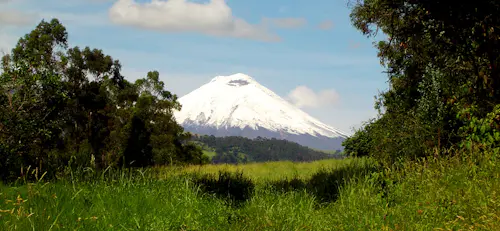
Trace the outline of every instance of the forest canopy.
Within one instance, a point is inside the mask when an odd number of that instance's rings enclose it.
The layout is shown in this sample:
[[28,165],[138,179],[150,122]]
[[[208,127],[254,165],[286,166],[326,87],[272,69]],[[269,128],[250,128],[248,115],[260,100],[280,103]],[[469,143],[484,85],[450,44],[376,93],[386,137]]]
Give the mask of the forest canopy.
[[211,162],[215,164],[224,163],[229,163],[233,164],[255,162],[280,161],[312,161],[333,158],[342,158],[340,150],[329,153],[322,151],[317,151],[290,141],[273,138],[269,139],[260,137],[253,139],[235,136],[219,137],[203,135],[203,136],[194,135],[192,139],[194,141],[201,144],[206,149],[213,151],[216,155],[212,157]]
[[2,57],[0,81],[0,178],[4,180],[12,179],[18,176],[28,167],[52,176],[66,166],[89,167],[101,169],[111,166],[140,167],[155,165],[186,163],[204,163],[209,160],[203,156],[200,148],[189,142],[190,134],[184,132],[172,116],[172,112],[181,108],[176,95],[166,90],[165,82],[161,82],[158,71],[152,71],[134,82],[129,82],[121,75],[121,63],[99,49],[69,47],[68,34],[65,27],[56,19],[49,21],[41,21],[31,32],[20,38],[12,51]]

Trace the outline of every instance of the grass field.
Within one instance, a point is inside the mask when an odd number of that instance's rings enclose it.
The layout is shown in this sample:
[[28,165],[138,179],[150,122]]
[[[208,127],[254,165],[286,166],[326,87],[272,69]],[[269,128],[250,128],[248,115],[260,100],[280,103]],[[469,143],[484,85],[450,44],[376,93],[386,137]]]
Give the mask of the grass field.
[[[272,180],[277,180],[295,178],[305,179],[310,177],[315,173],[321,170],[325,170],[339,167],[347,165],[352,162],[352,159],[343,160],[333,159],[326,159],[328,160],[323,160],[312,162],[295,163],[290,161],[269,162],[261,163],[253,163],[237,165],[226,164],[214,165],[193,166],[185,168],[178,169],[178,172],[186,173],[209,174],[215,174],[220,171],[237,172],[242,172],[244,176],[250,178],[256,182],[264,182]],[[160,172],[168,173],[172,171],[165,170]]]
[[[500,167],[494,158],[485,158],[478,160],[457,158],[446,160],[402,164],[398,167],[382,168],[374,160],[366,159],[328,160],[309,163],[278,162],[232,166],[227,165],[180,168],[159,168],[129,172],[108,171],[102,174],[86,173],[88,179],[75,178],[54,182],[20,183],[10,186],[0,185],[0,230],[461,230],[500,230]],[[216,173],[222,169],[233,173],[212,178],[205,174]],[[232,203],[235,198],[241,203]],[[221,190],[214,190],[214,184]]]

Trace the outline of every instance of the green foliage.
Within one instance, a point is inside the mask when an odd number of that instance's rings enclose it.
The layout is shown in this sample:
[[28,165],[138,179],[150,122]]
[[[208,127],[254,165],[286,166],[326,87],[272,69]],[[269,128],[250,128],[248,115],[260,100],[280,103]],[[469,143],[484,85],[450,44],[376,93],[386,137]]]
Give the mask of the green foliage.
[[380,160],[391,162],[403,159],[413,159],[429,155],[430,147],[434,147],[434,141],[437,135],[434,131],[414,114],[408,113],[387,113],[379,119],[371,121],[344,142],[346,154],[357,156],[373,156]]
[[177,102],[177,96],[167,91],[157,71],[149,72],[146,77],[130,84],[120,73],[121,63],[97,49],[73,47],[68,49],[68,35],[65,28],[56,18],[49,22],[42,21],[35,29],[21,38],[11,53],[3,56],[0,80],[0,146],[1,162],[0,179],[9,181],[19,177],[28,166],[40,172],[47,172],[47,177],[53,177],[69,165],[94,168],[101,170],[109,166],[141,167],[155,165],[187,163],[199,164],[207,162],[201,150],[189,143],[189,137],[175,121],[172,115],[174,109],[179,110],[181,105]]
[[500,150],[500,105],[497,105],[492,112],[488,113],[485,117],[479,118],[475,115],[476,107],[469,108],[462,111],[457,117],[465,121],[466,126],[462,127],[460,131],[463,136],[463,140],[460,147],[464,147],[469,150],[477,149],[482,150],[492,150],[497,154]]
[[500,10],[500,3],[494,0],[478,1],[469,3],[447,4],[437,1],[419,1],[366,0],[356,1],[352,9],[351,18],[353,25],[365,35],[373,37],[380,31],[389,37],[376,45],[381,62],[387,69],[389,89],[379,95],[376,105],[381,112],[378,121],[370,122],[370,129],[363,129],[345,144],[350,152],[377,155],[383,159],[394,160],[402,158],[415,158],[432,155],[436,156],[447,153],[449,149],[459,146],[467,135],[461,134],[465,131],[470,131],[468,122],[456,117],[464,110],[474,107],[476,119],[481,120],[500,103],[500,20],[496,16]]
[[375,140],[371,137],[372,133],[371,131],[375,125],[376,126],[375,122],[373,120],[366,123],[357,131],[352,136],[347,138],[342,144],[345,148],[344,151],[347,155],[352,156],[358,157],[369,156],[372,149],[373,149],[374,145],[372,142]]
[[216,154],[212,159],[212,163],[218,164],[223,163],[229,163],[233,164],[255,162],[278,161],[282,160],[299,161],[311,161],[330,158],[338,158],[342,157],[338,153],[334,154],[329,154],[321,151],[317,151],[290,141],[276,139],[274,138],[270,139],[258,137],[255,139],[250,139],[236,136],[228,137],[202,136],[195,136],[192,140],[201,144],[210,149],[214,150]]

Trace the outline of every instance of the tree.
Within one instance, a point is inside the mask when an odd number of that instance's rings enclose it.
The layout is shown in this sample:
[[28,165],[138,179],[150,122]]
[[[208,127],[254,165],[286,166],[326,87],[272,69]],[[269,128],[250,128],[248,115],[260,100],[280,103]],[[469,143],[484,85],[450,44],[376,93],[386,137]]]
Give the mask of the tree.
[[157,71],[149,72],[146,77],[133,83],[128,82],[121,74],[121,63],[97,49],[73,47],[68,49],[68,35],[64,27],[56,18],[49,22],[42,21],[35,29],[20,39],[15,48],[2,58],[2,71],[0,77],[0,177],[5,180],[16,176],[26,167],[36,168],[40,172],[48,171],[51,176],[72,162],[80,167],[94,167],[99,170],[111,166],[142,167],[158,164],[201,163],[205,160],[202,155],[202,151],[188,142],[190,134],[183,131],[182,127],[175,122],[172,112],[181,108],[176,95],[166,90]]
[[[56,64],[62,55],[57,49],[64,49],[67,45],[67,33],[57,20],[49,22],[43,21],[30,33],[21,38],[10,55],[5,55],[2,59],[2,73],[0,77],[0,85],[2,89],[2,101],[0,101],[0,112],[1,116],[0,127],[0,150],[6,160],[4,168],[11,170],[13,166],[32,166],[42,169],[43,164],[48,163],[49,149],[56,147],[58,138],[62,136],[61,122],[60,117],[64,112],[65,97]],[[2,177],[9,177],[12,172],[3,172]]]
[[[415,156],[437,154],[442,150],[457,144],[464,138],[459,132],[460,128],[468,124],[470,120],[456,117],[464,112],[469,113],[474,107],[474,116],[483,117],[493,110],[495,106],[500,103],[500,77],[499,73],[500,53],[499,39],[500,19],[496,16],[500,11],[500,2],[492,0],[469,2],[398,0],[361,0],[354,3],[351,15],[352,24],[365,35],[374,37],[380,31],[388,36],[387,40],[380,41],[377,45],[381,62],[387,69],[390,89],[381,94],[377,103],[385,110],[382,116],[384,126],[379,126],[385,132],[373,130],[371,150],[387,151],[384,155],[391,156],[390,151],[379,146],[383,145],[400,148],[404,146],[419,152],[408,155]],[[406,153],[400,153],[394,157],[403,157]],[[408,131],[405,135],[400,131]]]

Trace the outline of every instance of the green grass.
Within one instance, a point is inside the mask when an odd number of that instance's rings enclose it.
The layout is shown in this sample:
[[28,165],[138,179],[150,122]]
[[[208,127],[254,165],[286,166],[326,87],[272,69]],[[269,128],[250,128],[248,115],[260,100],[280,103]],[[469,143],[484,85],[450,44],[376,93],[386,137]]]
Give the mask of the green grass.
[[203,152],[203,154],[209,157],[210,158],[214,157],[215,155],[216,157],[216,153],[215,151],[211,151],[204,149]]
[[210,147],[203,143],[198,141],[196,141],[192,142],[202,148],[203,154],[209,157],[210,159],[216,155],[215,149]]
[[[351,163],[351,159],[342,160],[332,159],[323,160],[312,162],[302,162],[282,161],[258,163],[253,163],[237,165],[226,164],[214,165],[192,166],[186,168],[178,169],[177,172],[187,173],[210,174],[214,174],[220,171],[237,172],[242,172],[247,177],[257,182],[273,180],[278,180],[286,178],[298,177],[301,178],[307,178],[311,176],[315,173],[323,169],[329,169],[347,165]],[[173,173],[165,168],[162,173]]]
[[[405,163],[397,167],[383,168],[371,159],[327,160],[309,163],[278,162],[232,166],[227,165],[181,168],[155,168],[142,173],[138,170],[132,174],[108,171],[92,180],[69,180],[46,183],[42,182],[10,186],[0,185],[0,230],[461,230],[500,230],[500,166],[494,158],[473,159],[456,157],[447,160]],[[196,179],[207,177],[206,173],[217,173],[219,169],[233,173],[242,172],[243,177],[251,179],[255,186],[251,198],[237,206],[231,205],[223,196],[210,193]],[[227,185],[234,188],[236,178],[228,178]],[[247,187],[245,181],[236,187]],[[201,180],[206,184],[218,181]]]

